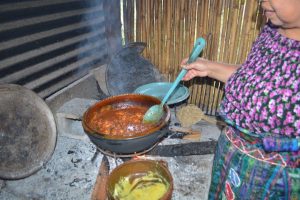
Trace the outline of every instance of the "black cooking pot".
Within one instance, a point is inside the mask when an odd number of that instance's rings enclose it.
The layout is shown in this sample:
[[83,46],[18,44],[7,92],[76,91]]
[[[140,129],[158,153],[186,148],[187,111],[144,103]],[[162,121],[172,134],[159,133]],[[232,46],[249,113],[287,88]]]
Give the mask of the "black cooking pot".
[[82,125],[85,132],[93,143],[102,150],[107,151],[114,153],[121,154],[131,154],[141,152],[146,150],[152,147],[164,137],[167,133],[170,116],[170,111],[168,106],[164,104],[164,115],[161,120],[150,128],[145,131],[140,133],[136,136],[114,135],[105,134],[98,131],[92,128],[91,121],[92,117],[104,106],[112,106],[112,108],[119,108],[123,106],[146,106],[150,108],[152,106],[160,103],[161,101],[157,98],[151,96],[139,94],[124,94],[122,95],[114,96],[110,97],[98,102],[92,106],[84,113],[82,121]]

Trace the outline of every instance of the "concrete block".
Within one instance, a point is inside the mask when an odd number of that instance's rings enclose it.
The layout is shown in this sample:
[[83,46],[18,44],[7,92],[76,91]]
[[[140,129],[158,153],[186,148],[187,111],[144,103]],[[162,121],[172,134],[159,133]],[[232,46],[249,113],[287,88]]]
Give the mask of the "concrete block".
[[64,104],[57,110],[56,117],[56,122],[58,133],[58,134],[72,138],[77,139],[82,139],[86,141],[87,137],[82,127],[81,119],[85,111],[91,106],[97,102],[96,100],[78,98],[74,98]]

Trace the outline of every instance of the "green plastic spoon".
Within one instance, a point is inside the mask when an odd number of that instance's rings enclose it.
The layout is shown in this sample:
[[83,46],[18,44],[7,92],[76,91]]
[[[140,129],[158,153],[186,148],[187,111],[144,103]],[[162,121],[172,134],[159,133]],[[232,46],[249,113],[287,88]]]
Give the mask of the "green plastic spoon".
[[[187,70],[186,69],[182,69],[180,73],[175,80],[167,93],[164,98],[159,105],[155,105],[150,107],[145,114],[143,118],[143,123],[155,123],[159,122],[162,117],[164,113],[164,111],[163,107],[177,86],[178,84],[185,75],[187,72]],[[198,57],[201,52],[205,46],[206,43],[204,39],[202,38],[198,38],[195,43],[194,47],[191,53],[187,62],[187,64],[194,62]]]

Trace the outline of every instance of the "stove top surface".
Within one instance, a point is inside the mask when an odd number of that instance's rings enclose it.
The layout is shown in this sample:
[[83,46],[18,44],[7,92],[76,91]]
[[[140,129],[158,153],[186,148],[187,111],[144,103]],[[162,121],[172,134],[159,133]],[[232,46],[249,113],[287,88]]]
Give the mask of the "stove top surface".
[[[38,172],[24,179],[13,181],[0,181],[1,192],[0,193],[0,199],[81,199],[90,199],[102,159],[104,154],[95,147],[83,132],[80,121],[68,119],[64,117],[71,114],[75,115],[83,112],[88,105],[94,103],[94,100],[80,99],[73,99],[57,111],[57,118],[58,138],[56,147],[53,156],[45,166]],[[203,122],[198,122],[197,127],[202,130],[200,140],[196,141],[170,137],[166,138],[143,155],[138,155],[143,158],[148,159],[163,160],[167,163],[174,180],[174,188],[172,200],[207,199],[207,197],[210,181],[210,177],[213,158],[213,154],[206,150],[212,149],[211,145],[215,144],[220,131],[216,126]],[[108,156],[110,170],[132,158]],[[195,146],[199,146],[205,149],[197,148],[194,155],[187,155],[191,153],[184,153],[185,149],[190,148],[195,149]],[[174,120],[174,116],[170,120]]]

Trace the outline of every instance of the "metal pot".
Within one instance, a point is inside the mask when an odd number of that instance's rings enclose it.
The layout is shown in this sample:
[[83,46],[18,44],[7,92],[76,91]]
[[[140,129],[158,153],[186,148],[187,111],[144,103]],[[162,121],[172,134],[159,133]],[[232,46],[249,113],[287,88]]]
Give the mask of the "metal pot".
[[164,109],[165,113],[160,122],[154,125],[149,129],[144,132],[139,133],[138,136],[129,137],[124,135],[116,136],[108,135],[97,131],[92,128],[91,123],[91,119],[94,113],[98,111],[102,107],[109,105],[113,107],[119,107],[123,105],[141,105],[149,107],[156,104],[160,104],[160,100],[154,97],[146,95],[136,94],[125,94],[121,95],[115,96],[110,97],[98,102],[92,106],[84,113],[82,121],[82,125],[85,132],[93,143],[102,150],[103,150],[119,154],[131,154],[140,152],[149,149],[162,139],[166,135],[168,128],[167,126],[169,122],[170,116],[170,111],[168,106],[164,104]]

